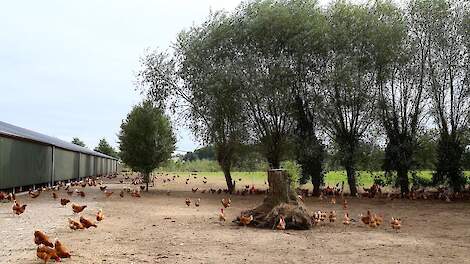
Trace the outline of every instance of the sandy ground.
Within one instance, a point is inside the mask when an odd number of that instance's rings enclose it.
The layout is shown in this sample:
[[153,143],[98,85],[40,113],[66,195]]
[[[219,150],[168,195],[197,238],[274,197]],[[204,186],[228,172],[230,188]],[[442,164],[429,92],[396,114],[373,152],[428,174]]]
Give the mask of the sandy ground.
[[[72,252],[72,258],[61,260],[65,263],[281,263],[441,263],[449,261],[456,263],[470,263],[470,202],[447,203],[438,201],[394,201],[362,199],[349,199],[350,215],[357,219],[357,215],[369,209],[385,215],[386,223],[377,229],[371,229],[358,223],[345,227],[341,223],[343,210],[340,203],[333,205],[315,198],[307,198],[306,205],[311,210],[337,210],[339,222],[315,227],[307,231],[278,231],[239,227],[229,222],[223,225],[218,222],[217,213],[221,206],[220,199],[225,195],[192,193],[191,188],[223,187],[223,179],[209,179],[208,184],[202,184],[202,175],[186,184],[183,178],[167,183],[157,182],[157,186],[140,198],[127,197],[119,198],[118,191],[127,184],[107,183],[108,187],[116,192],[108,199],[97,187],[85,187],[87,197],[83,198],[72,196],[72,202],[89,205],[83,215],[93,219],[97,208],[102,208],[106,218],[96,229],[73,231],[68,228],[67,217],[78,219],[72,212],[70,205],[62,208],[58,201],[53,200],[50,193],[43,193],[36,200],[24,195],[17,198],[28,205],[26,212],[20,216],[13,216],[10,203],[0,203],[0,234],[1,238],[0,263],[42,263],[35,255],[36,246],[33,242],[34,229],[42,229],[52,238],[59,238]],[[233,219],[243,210],[258,205],[263,199],[262,195],[247,196],[232,196],[232,206],[225,211],[229,219]],[[391,216],[402,217],[402,230],[397,233],[390,228],[388,223]],[[186,197],[193,199],[201,198],[201,206],[197,209],[193,204],[188,208],[184,202]],[[68,197],[62,190],[59,196]]]

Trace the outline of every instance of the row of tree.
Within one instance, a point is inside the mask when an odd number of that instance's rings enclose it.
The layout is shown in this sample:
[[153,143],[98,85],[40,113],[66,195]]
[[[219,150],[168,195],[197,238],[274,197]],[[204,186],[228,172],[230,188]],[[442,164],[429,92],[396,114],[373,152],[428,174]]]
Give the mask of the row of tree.
[[[382,143],[384,138],[371,138],[367,141],[361,141],[358,147],[356,162],[357,169],[363,171],[378,171],[383,170],[385,158],[385,147]],[[432,136],[439,134],[434,131],[429,131],[417,138],[418,144],[417,149],[415,149],[413,170],[434,170],[437,159],[436,153],[438,144],[438,138]],[[260,152],[258,145],[241,145],[234,162],[234,168],[239,171],[258,171],[267,167],[266,161]],[[201,160],[216,161],[215,149],[212,145],[208,145],[182,155],[175,155],[183,162],[189,162]],[[331,171],[342,170],[341,159],[341,154],[332,146],[325,145],[326,151],[324,161],[324,165],[325,171]],[[470,170],[470,151],[465,151],[463,155],[462,165],[464,170]],[[291,145],[291,149],[289,149],[285,159],[292,160],[296,160],[294,145]]]
[[[94,149],[94,151],[96,151],[112,157],[118,158],[119,157],[119,153],[103,138],[104,139],[101,139],[98,145]],[[84,147],[86,147],[85,143],[77,137],[74,137],[71,142],[72,143],[79,146]]]
[[290,146],[294,146],[297,161],[302,167],[302,172],[313,181],[314,192],[318,193],[322,181],[325,155],[325,144],[334,146],[346,171],[351,194],[356,194],[356,167],[360,143],[370,138],[381,138],[385,149],[384,170],[396,172],[396,179],[403,193],[409,193],[408,173],[414,167],[416,150],[419,146],[418,136],[433,128],[438,134],[438,141],[435,183],[447,183],[455,192],[462,188],[465,179],[462,172],[462,157],[468,138],[470,102],[469,72],[470,10],[468,1],[448,0],[411,0],[401,8],[392,2],[379,0],[365,4],[356,4],[339,0],[322,9],[314,0],[265,0],[243,3],[231,13],[217,12],[210,15],[205,22],[180,33],[171,52],[151,51],[142,58],[142,68],[137,75],[140,86],[156,104],[177,114],[203,143],[215,145],[217,159],[225,175],[228,188],[233,188],[230,170],[241,143],[261,145],[264,156],[272,168],[278,168]]

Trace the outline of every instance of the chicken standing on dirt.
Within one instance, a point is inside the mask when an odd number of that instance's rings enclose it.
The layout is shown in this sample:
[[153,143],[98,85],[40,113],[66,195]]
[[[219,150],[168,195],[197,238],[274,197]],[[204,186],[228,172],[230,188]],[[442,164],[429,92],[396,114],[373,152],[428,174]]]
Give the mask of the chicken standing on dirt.
[[75,190],[75,191],[77,194],[78,195],[82,197],[85,197],[86,196],[84,191]]
[[58,256],[56,251],[55,249],[48,246],[40,245],[37,249],[37,257],[43,260],[45,264],[51,259],[53,259],[57,262],[58,262],[60,261],[60,257]]
[[13,212],[17,215],[20,215],[25,212],[26,206],[27,206],[26,204],[22,205],[21,205],[15,200],[14,199],[14,203],[12,207]]
[[201,202],[200,198],[198,198],[195,203],[195,206],[198,207],[200,206],[200,200]]
[[57,255],[61,258],[70,258],[71,256],[67,248],[57,239],[56,238],[55,244],[55,248]]
[[7,200],[11,202],[11,201],[15,201],[16,199],[16,195],[12,193],[9,193],[6,198]]
[[190,206],[191,202],[192,201],[188,198],[186,198],[185,202],[188,207]]
[[285,219],[283,215],[280,215],[279,218],[279,222],[276,227],[277,230],[285,230],[286,226],[286,224]]
[[225,208],[230,207],[231,203],[231,199],[230,198],[226,199],[228,198],[223,198],[221,201],[221,202],[224,207]]
[[369,222],[369,227],[373,228],[377,228],[378,226],[377,222],[375,218],[371,218]]
[[344,214],[343,225],[347,226],[345,225],[350,225],[350,221],[349,214],[347,213]]
[[70,218],[67,220],[69,221],[69,225],[70,229],[74,230],[83,229],[84,229],[84,227],[81,223]]
[[72,208],[74,213],[81,213],[87,206],[88,205],[79,206],[81,205],[72,204]]
[[375,214],[374,214],[373,218],[377,225],[378,226],[380,226],[383,222],[383,216],[382,216]]
[[398,231],[401,227],[401,220],[400,218],[396,218],[392,217],[391,226],[392,228],[398,232]]
[[336,220],[336,210],[335,212],[334,210],[330,212],[329,217],[329,221],[330,223],[334,223]]
[[39,230],[36,230],[34,233],[34,242],[36,245],[40,245],[42,244],[49,247],[53,247],[54,246],[49,240],[48,236],[43,232]]
[[29,192],[29,196],[34,199],[35,198],[37,198],[40,194],[40,192],[38,191],[34,191],[30,190]]
[[98,221],[102,221],[104,219],[104,215],[102,211],[102,209],[98,209],[100,210],[96,213],[96,220]]
[[66,206],[70,201],[70,200],[65,198],[61,198],[60,203],[62,206]]
[[253,215],[248,216],[244,215],[243,215],[241,216],[240,217],[240,223],[245,226],[249,225],[253,220]]
[[87,229],[91,227],[93,227],[97,228],[97,225],[89,220],[85,218],[82,216],[81,215],[80,219],[79,219],[81,224]]
[[224,212],[224,208],[221,208],[218,217],[219,215],[219,220],[220,222],[224,222],[226,221],[226,217]]
[[361,221],[366,225],[369,225],[372,219],[372,216],[370,210],[367,210],[367,214],[365,217],[361,212],[360,217]]

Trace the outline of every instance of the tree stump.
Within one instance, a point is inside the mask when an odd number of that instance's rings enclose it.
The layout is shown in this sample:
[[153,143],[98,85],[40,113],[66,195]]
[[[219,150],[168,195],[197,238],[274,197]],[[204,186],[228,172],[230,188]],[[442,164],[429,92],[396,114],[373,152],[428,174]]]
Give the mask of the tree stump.
[[[268,175],[269,191],[262,204],[254,209],[248,210],[241,212],[241,215],[249,216],[253,215],[253,220],[249,225],[261,228],[275,228],[279,221],[280,215],[283,215],[286,223],[286,229],[302,229],[300,230],[310,229],[312,226],[311,218],[306,209],[303,202],[299,199],[297,194],[291,186],[290,179],[287,171],[280,169],[275,169],[273,170],[268,170]],[[239,223],[240,217],[233,221]]]

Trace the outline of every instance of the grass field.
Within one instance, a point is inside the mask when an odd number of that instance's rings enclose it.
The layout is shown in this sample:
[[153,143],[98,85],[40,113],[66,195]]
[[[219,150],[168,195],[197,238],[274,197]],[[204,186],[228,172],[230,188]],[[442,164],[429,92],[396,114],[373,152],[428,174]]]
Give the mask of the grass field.
[[[242,179],[244,183],[259,184],[264,183],[267,178],[267,173],[262,171],[250,172],[235,172],[237,171],[231,173],[234,180]],[[326,174],[325,180],[325,184],[331,186],[344,181],[347,186],[347,180],[345,171],[331,171]],[[383,176],[384,172],[380,171],[373,172],[359,171],[358,184],[360,186],[365,186],[367,187],[373,184],[373,180],[374,176]],[[224,178],[223,172],[219,171],[217,172],[198,172],[198,175],[209,177],[217,177]],[[432,179],[432,171],[419,171],[418,176],[425,179]],[[178,174],[183,175],[190,174],[190,172],[173,172],[174,174]],[[470,178],[470,171],[466,171],[465,175]]]

